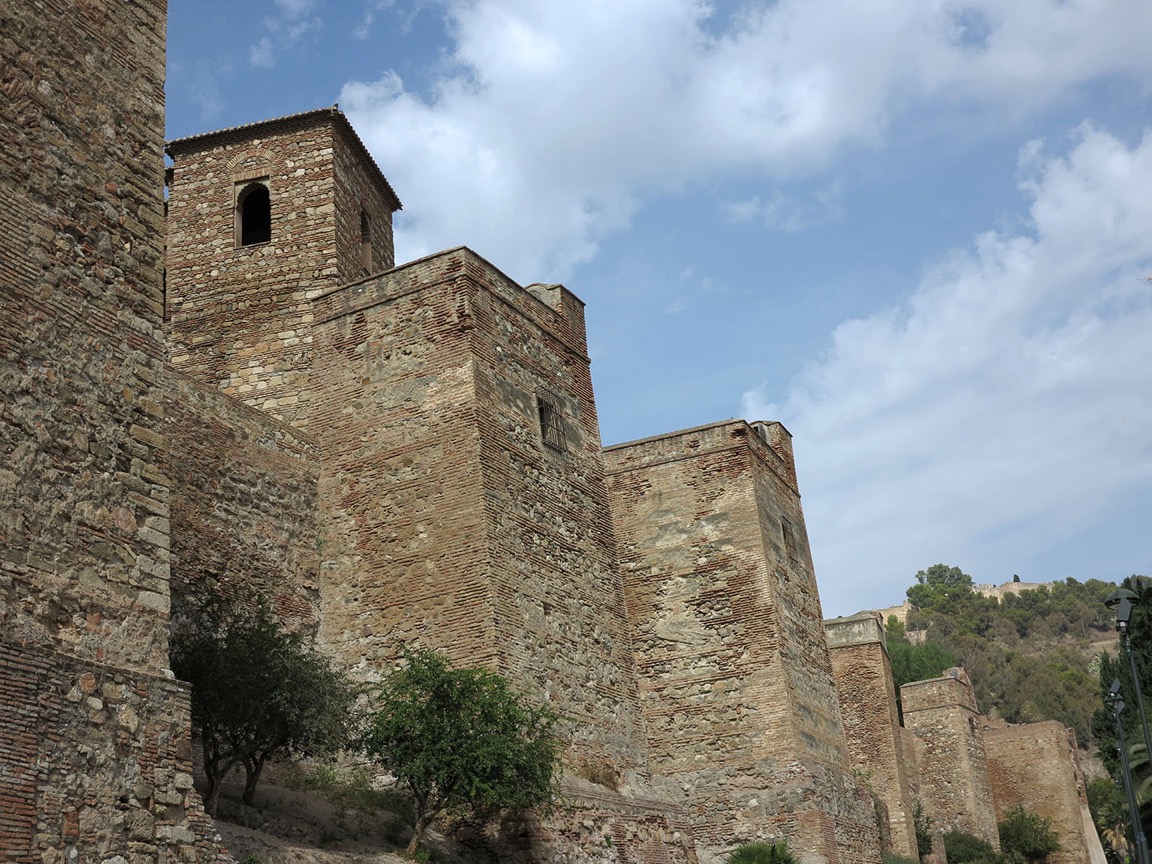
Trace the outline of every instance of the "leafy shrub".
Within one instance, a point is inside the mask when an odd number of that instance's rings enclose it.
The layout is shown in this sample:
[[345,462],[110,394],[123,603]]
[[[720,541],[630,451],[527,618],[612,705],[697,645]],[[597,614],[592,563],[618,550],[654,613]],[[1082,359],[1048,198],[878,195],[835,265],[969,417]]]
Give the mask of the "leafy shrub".
[[945,855],[949,864],[1003,864],[1003,859],[990,843],[974,835],[959,831],[949,831],[944,834]]
[[915,800],[913,808],[913,819],[918,855],[922,858],[931,853],[933,848],[932,823],[931,817],[925,813],[920,802]]
[[728,864],[799,864],[798,860],[788,848],[787,844],[783,840],[774,842],[756,841],[739,846],[729,854],[726,860]]
[[882,853],[882,864],[919,864],[918,860],[904,856],[888,852]]
[[549,804],[557,794],[561,741],[553,731],[557,718],[549,709],[532,705],[503,676],[486,669],[453,669],[443,656],[432,651],[405,649],[406,667],[390,674],[378,689],[378,705],[362,742],[365,752],[413,793],[414,831],[405,853],[414,857],[426,829],[440,813],[479,814],[499,808],[520,809]]
[[1025,810],[1020,804],[1011,807],[1004,819],[998,823],[998,829],[1002,852],[1006,864],[1041,864],[1046,861],[1048,856],[1060,851],[1061,846],[1050,820]]
[[284,632],[264,603],[249,608],[237,602],[208,598],[174,614],[170,643],[170,662],[175,675],[191,684],[192,725],[202,740],[208,787],[205,800],[209,813],[216,814],[221,780],[236,764],[242,764],[246,773],[243,802],[250,807],[265,762],[290,753],[313,756],[329,755],[344,747],[354,732],[356,721],[355,701],[357,694],[349,679],[300,635]]

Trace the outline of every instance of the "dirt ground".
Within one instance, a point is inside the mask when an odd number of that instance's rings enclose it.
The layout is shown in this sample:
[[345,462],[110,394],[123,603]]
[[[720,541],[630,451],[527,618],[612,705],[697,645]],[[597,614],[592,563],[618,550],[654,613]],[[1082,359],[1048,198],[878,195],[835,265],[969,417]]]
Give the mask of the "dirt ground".
[[[412,864],[400,855],[410,836],[410,814],[404,797],[398,793],[337,785],[327,788],[308,788],[296,770],[270,765],[256,792],[252,808],[241,804],[242,774],[231,775],[222,788],[216,824],[224,844],[240,864],[332,864]],[[429,860],[438,864],[485,864],[495,860],[482,849],[466,849],[453,840],[433,830],[427,840]]]

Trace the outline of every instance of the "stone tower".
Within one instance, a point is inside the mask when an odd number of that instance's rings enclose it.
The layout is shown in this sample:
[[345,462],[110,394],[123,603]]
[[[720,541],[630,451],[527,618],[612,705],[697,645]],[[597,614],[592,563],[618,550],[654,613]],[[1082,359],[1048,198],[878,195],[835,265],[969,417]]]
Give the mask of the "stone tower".
[[856,616],[826,620],[824,624],[849,752],[853,766],[862,772],[871,788],[884,804],[888,815],[890,849],[897,854],[914,859],[918,858],[909,779],[895,698],[895,690],[882,621],[878,613],[864,613]]
[[319,497],[323,536],[320,588],[322,638],[339,658],[368,679],[389,668],[406,642],[435,647],[461,665],[487,664],[559,712],[567,738],[568,794],[583,815],[535,836],[544,840],[564,834],[569,848],[596,849],[608,836],[624,861],[694,861],[674,804],[650,796],[646,744],[639,716],[621,581],[616,561],[584,327],[583,303],[560,285],[520,287],[468,249],[458,247],[319,295],[313,300],[314,381],[310,426],[322,452]]
[[[569,849],[611,840],[631,860],[693,860],[687,833],[677,834],[678,807],[648,795],[648,769],[607,496],[581,301],[559,285],[519,286],[468,249],[457,248],[395,268],[390,225],[396,197],[338,110],[327,109],[170,142],[168,290],[173,366],[299,431],[296,437],[229,408],[223,453],[247,463],[221,473],[199,458],[176,460],[174,473],[185,479],[224,473],[230,490],[239,474],[245,497],[283,491],[283,525],[262,529],[283,543],[287,555],[266,557],[268,566],[235,566],[224,547],[240,539],[220,525],[192,483],[182,481],[183,516],[209,528],[213,543],[181,546],[200,583],[241,581],[265,591],[281,562],[289,585],[273,586],[277,602],[304,627],[312,621],[304,542],[309,536],[307,471],[291,470],[291,460],[316,461],[315,518],[319,637],[330,651],[366,681],[391,669],[403,645],[413,642],[441,650],[459,665],[488,664],[558,712],[567,736],[568,795],[584,809],[580,821],[524,833],[536,841],[562,831]],[[173,403],[194,434],[175,433],[186,452],[220,432],[196,422],[195,406],[220,411],[214,401],[184,388]]]
[[168,659],[169,560],[169,483],[157,466],[166,444],[163,434],[162,213],[165,10],[161,0],[129,0],[115,4],[17,0],[0,4],[0,220],[0,857],[6,862],[153,860],[215,861],[214,829],[192,788],[188,691],[171,678]]
[[971,683],[963,669],[953,667],[941,677],[902,685],[901,693],[905,726],[913,733],[920,776],[920,796],[926,812],[940,832],[958,830],[983,838],[999,850],[999,836],[982,730],[982,719],[978,713]]
[[311,295],[394,266],[392,215],[401,203],[341,111],[327,108],[172,141],[166,147],[173,164],[168,173],[166,300],[171,365],[279,419],[299,426],[305,422],[311,346]]
[[625,774],[640,768],[638,722],[620,579],[617,570],[585,339],[582,303],[561,286],[521,288],[471,251],[460,247],[316,297],[314,304],[314,374],[326,384],[315,392],[312,426],[323,452],[320,498],[327,530],[321,579],[324,639],[354,667],[376,667],[406,640],[418,638],[467,663],[488,663],[513,677],[573,719],[582,759],[611,766]]
[[815,850],[828,862],[877,862],[881,853],[873,803],[851,774],[797,487],[789,433],[779,424],[730,421],[611,447],[605,451],[643,709],[649,734],[653,773],[665,778],[688,807],[697,843],[715,858],[733,844],[757,838],[787,836],[796,850]]

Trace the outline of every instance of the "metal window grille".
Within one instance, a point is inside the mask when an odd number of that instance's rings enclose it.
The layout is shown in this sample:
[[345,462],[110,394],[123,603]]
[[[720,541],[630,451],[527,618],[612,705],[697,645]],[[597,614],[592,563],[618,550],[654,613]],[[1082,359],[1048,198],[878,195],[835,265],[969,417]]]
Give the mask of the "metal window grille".
[[537,405],[542,439],[544,444],[554,449],[563,451],[566,447],[565,437],[561,421],[561,416],[556,400],[544,395],[537,395]]

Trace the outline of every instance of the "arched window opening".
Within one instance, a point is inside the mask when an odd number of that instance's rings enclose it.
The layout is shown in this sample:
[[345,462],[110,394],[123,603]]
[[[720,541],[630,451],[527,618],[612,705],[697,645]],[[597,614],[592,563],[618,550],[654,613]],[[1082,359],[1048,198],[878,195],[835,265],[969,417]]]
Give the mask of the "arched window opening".
[[262,183],[250,183],[237,195],[236,216],[238,246],[246,246],[269,242],[271,238],[271,212],[269,189]]
[[362,262],[365,270],[371,272],[373,265],[373,261],[371,239],[371,229],[370,218],[367,213],[362,210],[360,216],[360,232],[361,252]]

